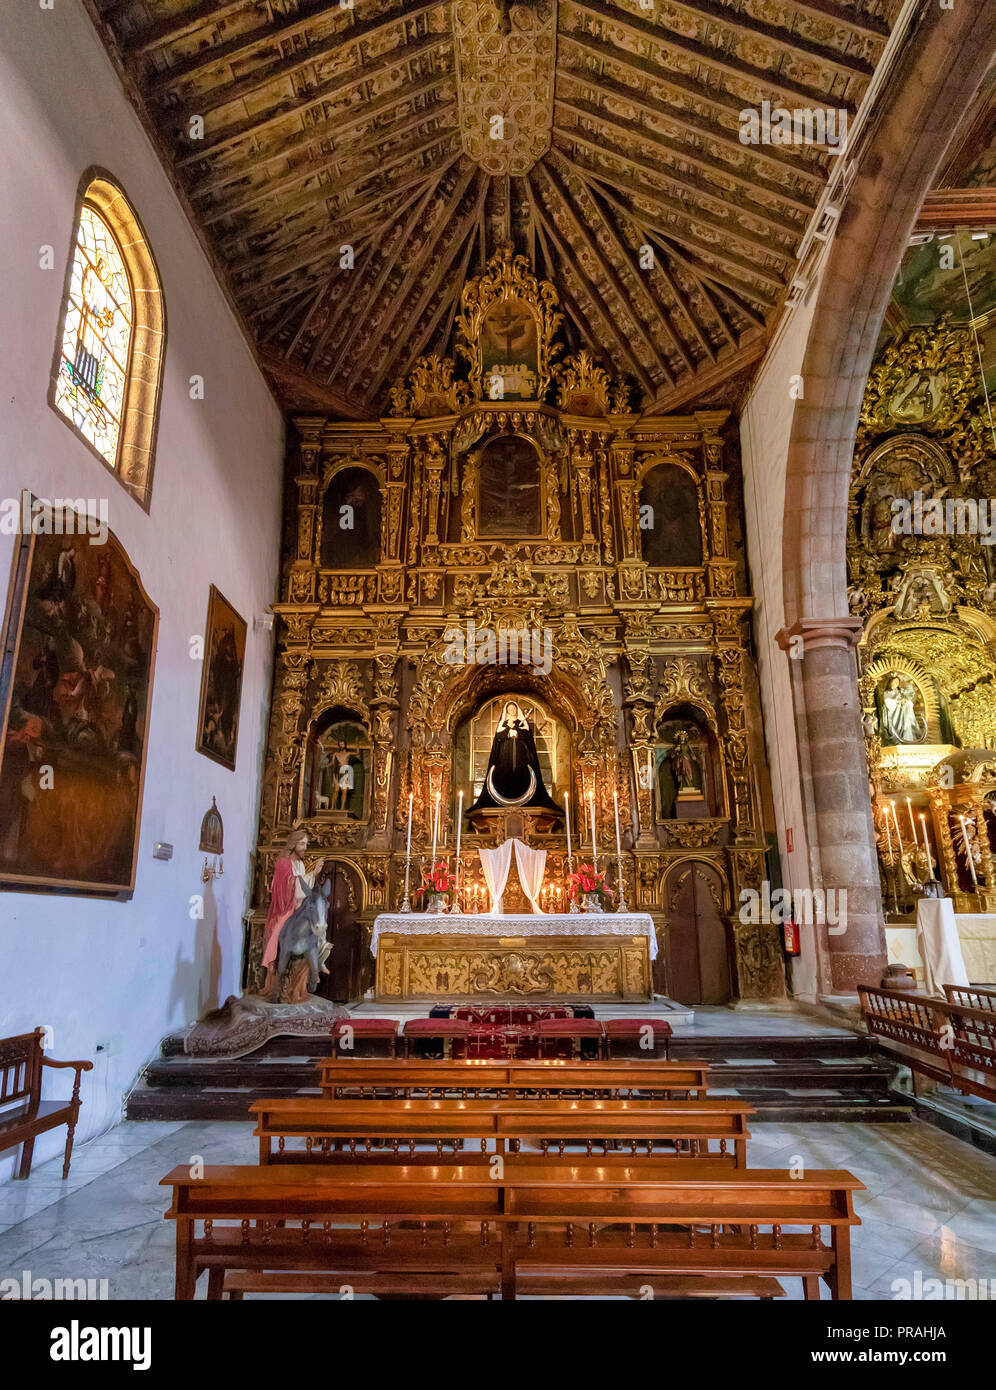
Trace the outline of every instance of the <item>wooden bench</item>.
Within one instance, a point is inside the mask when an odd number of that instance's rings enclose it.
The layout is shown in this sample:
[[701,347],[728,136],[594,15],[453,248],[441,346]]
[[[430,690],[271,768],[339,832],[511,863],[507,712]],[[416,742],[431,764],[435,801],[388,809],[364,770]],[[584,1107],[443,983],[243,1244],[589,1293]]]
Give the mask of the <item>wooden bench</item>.
[[858,1224],[851,1195],[864,1186],[848,1172],[813,1170],[798,1178],[785,1171],[704,1172],[698,1163],[639,1158],[623,1166],[509,1156],[497,1176],[481,1165],[436,1164],[429,1170],[405,1163],[246,1167],[207,1167],[196,1176],[183,1164],[161,1180],[174,1191],[167,1217],[176,1221],[176,1299],[192,1299],[200,1273],[209,1272],[208,1297],[220,1298],[229,1272],[300,1274],[300,1292],[352,1286],[364,1275],[389,1280],[394,1289],[414,1293],[444,1277],[447,1292],[475,1293],[499,1284],[505,1300],[535,1288],[578,1291],[577,1280],[618,1281],[634,1277],[666,1296],[675,1279],[801,1279],[806,1298],[818,1298],[821,1279],[835,1299],[851,1298],[849,1227]]
[[[780,1282],[772,1278],[741,1276],[728,1278],[701,1276],[687,1277],[656,1275],[651,1286],[642,1276],[602,1274],[548,1279],[541,1276],[521,1276],[517,1281],[517,1296],[570,1298],[591,1297],[628,1297],[639,1300],[704,1299],[755,1299],[766,1301],[786,1295]],[[317,1271],[232,1271],[224,1275],[223,1295],[231,1300],[241,1300],[245,1293],[310,1294],[319,1293],[349,1299],[364,1293],[387,1299],[412,1294],[411,1280],[401,1276],[359,1274],[344,1283],[341,1276]],[[424,1274],[418,1278],[417,1291],[421,1297],[442,1299],[448,1297],[492,1299],[500,1289],[500,1278],[496,1275],[454,1276]]]
[[[404,1152],[416,1158],[418,1145],[435,1147],[435,1153],[422,1156],[434,1162],[449,1146],[457,1155],[466,1140],[478,1143],[480,1154],[519,1152],[524,1141],[545,1153],[553,1149],[562,1154],[569,1145],[584,1146],[588,1157],[600,1146],[600,1157],[625,1144],[631,1151],[710,1161],[730,1168],[746,1165],[747,1118],[754,1108],[741,1101],[565,1100],[399,1100],[389,1106],[380,1101],[331,1101],[296,1097],[255,1101],[250,1107],[260,1144],[260,1163],[308,1163],[346,1159],[358,1153]],[[288,1147],[287,1139],[303,1141],[303,1145]]]
[[956,986],[944,983],[943,989],[946,1000],[953,1005],[996,1012],[996,988],[991,988],[980,986]]
[[550,1096],[568,1093],[619,1098],[634,1097],[673,1099],[705,1096],[707,1088],[708,1066],[702,1061],[578,1062],[556,1061],[528,1063],[510,1063],[495,1061],[385,1061],[336,1057],[321,1059],[317,1064],[322,1092],[327,1098],[411,1098],[417,1095],[442,1098],[449,1095],[465,1099],[484,1095]]
[[[80,1108],[81,1073],[93,1069],[90,1061],[56,1061],[44,1056],[43,1046],[46,1030],[38,1027],[33,1032],[0,1040],[0,1152],[22,1145],[17,1179],[27,1179],[30,1173],[35,1137],[62,1125],[67,1125],[62,1178],[68,1178],[75,1132]],[[42,1101],[43,1067],[73,1068],[76,1074],[70,1100]]]
[[967,1094],[973,1094],[989,1100],[996,1100],[996,1012],[986,1008],[973,1008],[932,997],[869,986],[858,986],[863,1016],[869,1033],[883,1050],[911,1069],[915,1095],[917,1073]]

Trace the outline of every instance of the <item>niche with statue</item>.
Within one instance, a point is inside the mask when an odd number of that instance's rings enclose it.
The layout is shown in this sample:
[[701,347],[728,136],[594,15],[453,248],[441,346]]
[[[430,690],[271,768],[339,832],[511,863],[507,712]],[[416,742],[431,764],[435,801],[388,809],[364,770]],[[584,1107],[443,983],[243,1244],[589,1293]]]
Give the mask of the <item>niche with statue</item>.
[[371,759],[371,745],[368,732],[359,717],[351,711],[335,709],[320,717],[309,734],[302,799],[303,816],[358,821],[365,821],[368,817]]
[[657,799],[657,816],[658,820],[701,819],[717,815],[717,806],[710,735],[695,716],[676,710],[659,725],[654,755],[655,765],[655,791]]

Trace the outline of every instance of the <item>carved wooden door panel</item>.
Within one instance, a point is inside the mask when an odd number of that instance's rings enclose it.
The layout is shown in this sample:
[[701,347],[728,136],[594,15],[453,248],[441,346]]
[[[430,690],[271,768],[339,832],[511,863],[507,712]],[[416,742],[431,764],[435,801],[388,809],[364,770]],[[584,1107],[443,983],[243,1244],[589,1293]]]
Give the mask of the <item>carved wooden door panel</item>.
[[687,862],[674,867],[665,884],[665,907],[667,912],[668,974],[668,995],[678,1002],[686,1004],[725,1004],[731,997],[731,976],[726,928],[723,918],[723,889],[719,873],[709,865],[698,862]]
[[361,901],[359,884],[355,873],[350,867],[334,862],[330,867],[329,877],[331,885],[328,913],[327,940],[332,944],[332,951],[327,963],[330,975],[321,977],[317,993],[327,999],[339,1002],[349,1002],[361,996],[360,981],[363,941],[361,925],[357,920]]

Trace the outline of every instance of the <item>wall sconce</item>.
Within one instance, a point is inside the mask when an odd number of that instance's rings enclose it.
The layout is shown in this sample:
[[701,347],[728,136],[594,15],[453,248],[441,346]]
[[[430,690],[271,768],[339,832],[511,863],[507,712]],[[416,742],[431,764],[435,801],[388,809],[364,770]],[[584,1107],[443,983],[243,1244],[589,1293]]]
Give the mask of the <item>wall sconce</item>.
[[201,882],[206,883],[223,875],[223,823],[214,798],[212,796],[212,806],[202,819],[199,844],[199,850],[207,856],[217,856],[217,860],[205,858],[201,873]]

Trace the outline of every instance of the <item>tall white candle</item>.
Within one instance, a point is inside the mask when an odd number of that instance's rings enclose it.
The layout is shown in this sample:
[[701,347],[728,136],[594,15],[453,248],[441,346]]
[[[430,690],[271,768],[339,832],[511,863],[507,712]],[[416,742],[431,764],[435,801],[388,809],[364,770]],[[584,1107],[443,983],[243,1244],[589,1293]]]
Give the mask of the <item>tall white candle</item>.
[[973,885],[977,890],[978,886],[978,882],[971,845],[968,838],[965,822],[965,817],[963,814],[958,817],[961,825],[964,846]]
[[435,865],[438,831],[440,803],[441,793],[437,791],[435,798],[435,808],[433,822],[432,849],[430,871],[431,872]]
[[887,839],[888,850],[891,862],[893,850],[888,814],[886,813],[884,817],[884,821]]
[[919,846],[914,819],[911,806],[911,799],[908,795],[906,801],[914,847],[915,851]]
[[900,829],[894,801],[889,803],[892,812],[893,820],[897,833],[897,838],[900,857],[903,855],[903,847]]
[[410,881],[411,843],[413,806],[413,793],[410,792],[409,798],[406,855],[405,882],[404,899],[405,911],[409,910],[407,906]]
[[564,802],[566,823],[567,851],[569,861],[572,855],[571,828],[570,821],[569,800],[569,796],[566,792],[564,795]]
[[597,871],[597,850],[595,820],[595,811],[594,790],[589,795],[592,844],[592,868]]
[[621,843],[620,830],[619,811],[618,794],[616,790],[613,791],[614,807],[615,827],[617,846],[617,857],[621,860]]
[[931,881],[934,877],[934,868],[929,845],[925,820],[925,816],[922,812],[919,817],[920,821]]
[[456,844],[454,895],[454,901],[456,905],[459,888],[460,864],[460,853],[462,822],[463,789],[461,789],[458,796],[458,810]]

